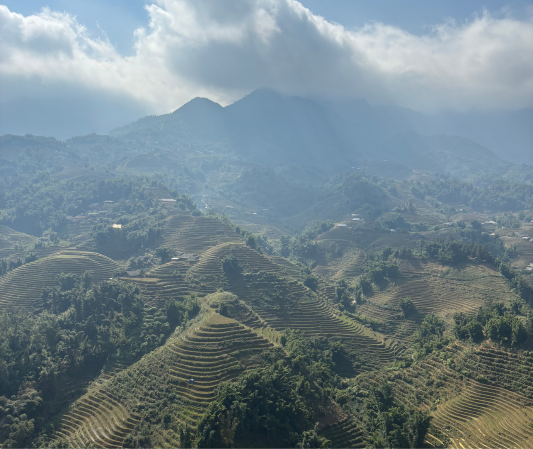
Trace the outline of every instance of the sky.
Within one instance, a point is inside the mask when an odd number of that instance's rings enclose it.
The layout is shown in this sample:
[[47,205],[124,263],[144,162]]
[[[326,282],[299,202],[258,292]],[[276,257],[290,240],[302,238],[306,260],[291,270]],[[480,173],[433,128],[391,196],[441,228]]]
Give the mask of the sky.
[[0,132],[44,134],[62,138],[90,132],[103,133],[144,115],[171,112],[196,96],[207,97],[224,105],[229,104],[258,87],[268,87],[293,95],[365,98],[373,104],[392,104],[430,113],[445,111],[506,111],[533,107],[533,1],[514,0],[510,1],[372,0],[161,0],[94,0],[88,1],[66,0],[0,0]]

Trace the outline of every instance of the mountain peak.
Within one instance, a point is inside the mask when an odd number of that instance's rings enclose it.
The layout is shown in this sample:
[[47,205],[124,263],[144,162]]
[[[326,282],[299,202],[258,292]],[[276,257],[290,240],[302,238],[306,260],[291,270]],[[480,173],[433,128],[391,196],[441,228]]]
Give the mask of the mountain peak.
[[207,98],[201,97],[196,97],[191,100],[173,112],[173,114],[180,113],[193,113],[197,112],[218,111],[223,110],[223,107],[219,104]]
[[287,97],[286,96],[270,88],[258,88],[225,108],[232,111],[236,111],[250,108],[250,107],[263,109],[278,103]]

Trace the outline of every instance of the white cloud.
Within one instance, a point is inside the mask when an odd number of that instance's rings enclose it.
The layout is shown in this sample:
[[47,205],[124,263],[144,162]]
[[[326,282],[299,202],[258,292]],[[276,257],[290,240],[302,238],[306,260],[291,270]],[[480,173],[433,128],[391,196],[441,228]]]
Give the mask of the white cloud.
[[143,106],[147,112],[169,112],[195,96],[205,96],[225,104],[258,87],[265,86],[296,94],[341,95],[364,97],[372,101],[396,104],[421,110],[485,108],[508,109],[533,106],[533,18],[518,20],[508,17],[493,17],[487,12],[464,24],[449,22],[437,25],[426,35],[416,36],[393,26],[377,23],[355,30],[350,30],[314,15],[295,0],[227,0],[220,2],[205,0],[158,0],[146,6],[149,22],[145,29],[137,30],[134,56],[124,57],[106,40],[93,37],[73,16],[44,9],[39,14],[25,17],[0,5],[0,85],[19,86],[12,93],[1,87],[0,102],[16,101],[15,91],[23,91],[26,84],[33,92],[39,85],[53,100],[57,86],[66,85],[81,95],[111,96]]

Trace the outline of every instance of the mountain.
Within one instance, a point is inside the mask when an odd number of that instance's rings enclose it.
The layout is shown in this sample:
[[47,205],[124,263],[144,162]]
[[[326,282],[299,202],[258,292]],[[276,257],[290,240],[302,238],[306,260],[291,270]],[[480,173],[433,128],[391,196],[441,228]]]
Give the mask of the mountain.
[[424,136],[411,131],[397,134],[386,141],[379,149],[378,153],[382,158],[397,161],[411,168],[428,171],[438,171],[445,174],[452,174],[459,177],[465,177],[493,172],[503,174],[513,165],[509,162],[505,161],[491,151],[467,138],[441,135]]
[[226,108],[232,120],[234,137],[240,151],[254,161],[277,165],[283,161],[290,164],[321,165],[328,167],[342,168],[343,164],[355,156],[351,144],[338,129],[335,115],[325,107],[309,99],[285,96],[268,89],[259,89]]
[[267,89],[259,89],[233,104],[224,108],[218,104],[204,98],[195,98],[172,113],[156,117],[150,116],[111,132],[111,135],[125,141],[133,142],[140,141],[146,144],[174,148],[183,145],[195,145],[208,146],[213,152],[230,151],[244,161],[269,165],[315,165],[339,168],[343,166],[350,157],[348,150],[350,145],[336,127],[335,118],[329,110],[315,102],[298,97],[288,97]]
[[450,135],[468,138],[490,149],[501,158],[516,163],[533,163],[533,109],[527,109],[497,112],[491,111],[477,111],[463,112],[445,111],[434,114],[425,114],[401,107],[389,105],[371,105],[364,99],[337,100],[325,99],[315,99],[351,123],[353,135],[358,139],[367,139],[366,144],[372,144],[381,143],[395,134],[410,131],[425,135]]
[[[365,100],[335,101],[322,101],[284,95],[269,89],[258,89],[225,108],[205,98],[195,98],[171,114],[146,117],[112,132],[112,136],[122,141],[140,143],[152,148],[164,148],[172,150],[190,146],[217,154],[231,154],[242,162],[277,167],[284,166],[313,167],[325,172],[336,173],[348,170],[364,161],[393,160],[402,164],[409,170],[413,168],[459,176],[474,176],[484,173],[503,173],[510,167],[488,149],[466,138],[441,135],[427,136],[440,128],[427,117],[404,108],[371,106]],[[406,177],[403,169],[400,177]]]
[[230,138],[228,117],[224,108],[217,103],[205,98],[195,98],[172,113],[159,116],[148,116],[130,124],[113,130],[110,135],[126,141],[141,141],[148,144],[154,144],[174,146],[178,143],[188,143],[192,142],[203,143],[210,143],[223,142]]

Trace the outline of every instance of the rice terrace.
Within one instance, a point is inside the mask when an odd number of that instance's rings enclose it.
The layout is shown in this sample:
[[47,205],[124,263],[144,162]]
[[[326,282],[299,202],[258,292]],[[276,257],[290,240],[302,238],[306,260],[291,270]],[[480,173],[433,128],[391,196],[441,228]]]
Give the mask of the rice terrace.
[[533,0],[472,2],[265,0],[151,0],[104,2],[2,0],[0,9],[0,448],[487,448],[533,448]]

